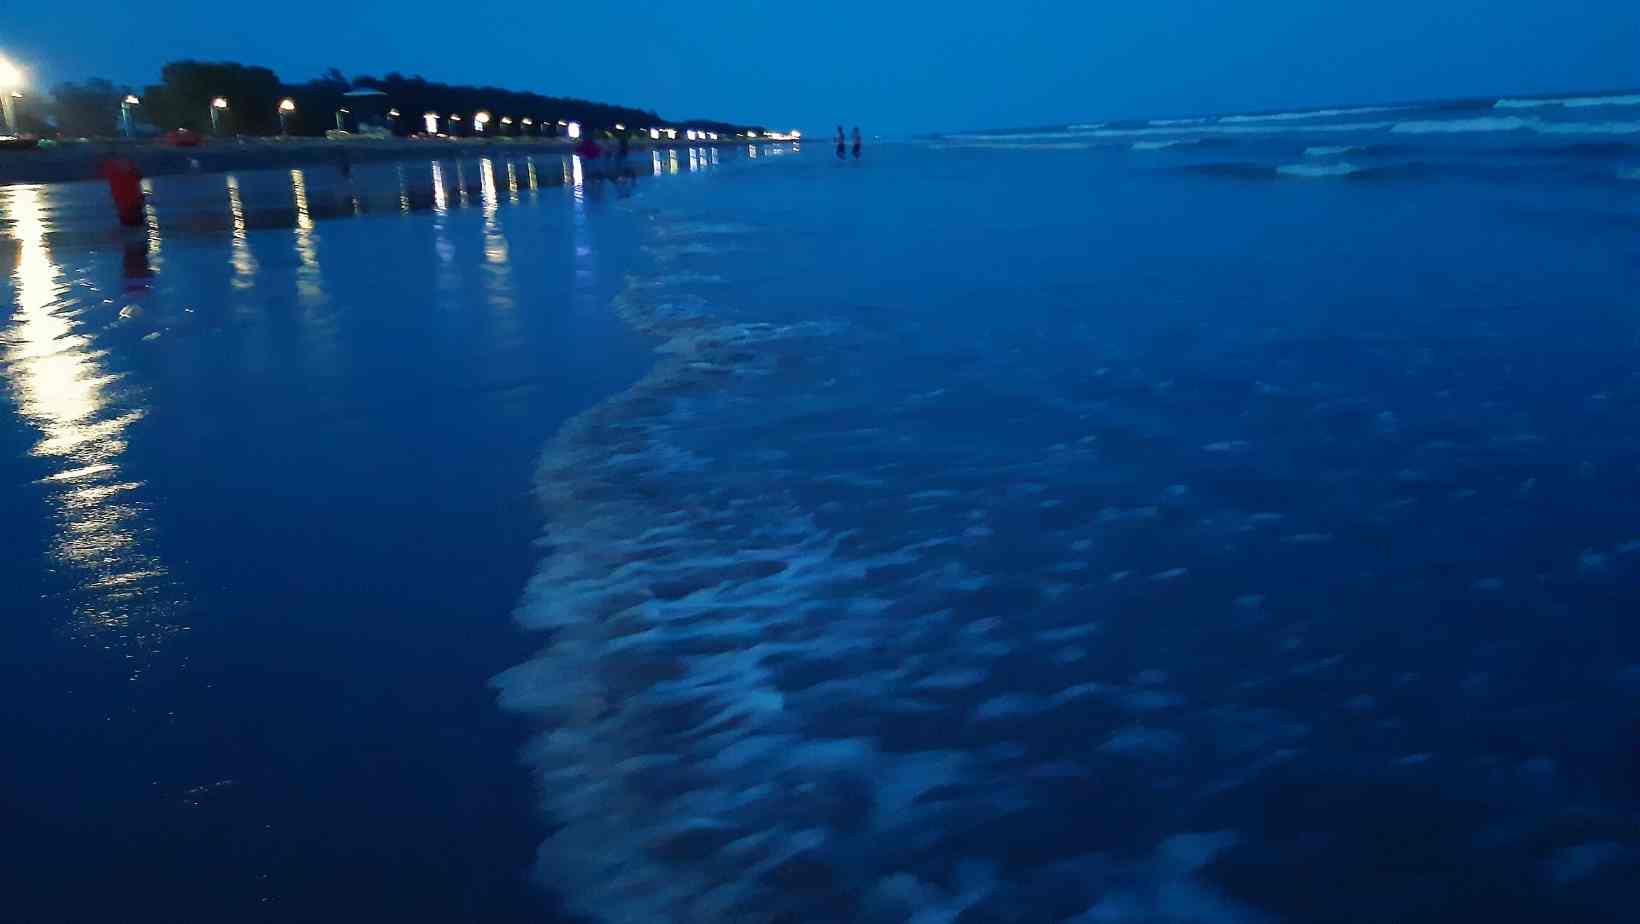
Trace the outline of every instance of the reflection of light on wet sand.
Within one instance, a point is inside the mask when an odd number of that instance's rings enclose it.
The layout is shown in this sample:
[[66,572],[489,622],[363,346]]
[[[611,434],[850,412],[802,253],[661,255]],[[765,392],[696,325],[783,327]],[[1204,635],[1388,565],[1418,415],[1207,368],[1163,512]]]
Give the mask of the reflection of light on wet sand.
[[700,169],[699,156],[697,149],[691,148],[688,151],[688,172],[695,172]]
[[526,159],[527,168],[528,184],[529,189],[533,191],[539,189],[535,162],[532,157]]
[[433,194],[433,208],[436,213],[446,213],[449,207],[448,198],[444,182],[442,166],[435,160],[431,165]]
[[75,608],[81,631],[137,629],[139,635],[166,631],[171,627],[132,619],[135,609],[163,607],[153,583],[167,573],[163,565],[144,551],[137,537],[146,531],[141,508],[120,499],[142,483],[127,480],[119,466],[129,425],[143,416],[141,408],[118,409],[113,392],[122,377],[103,368],[104,355],[78,328],[74,305],[63,298],[70,293],[47,247],[41,187],[14,186],[2,193],[18,250],[13,278],[17,306],[5,345],[3,369],[22,416],[42,434],[31,452],[54,463],[59,469],[41,481],[55,492],[49,497],[57,512],[58,533],[53,544],[53,556],[81,577],[80,589],[89,593]]
[[462,162],[459,159],[455,161],[455,181],[458,205],[465,206],[469,204],[470,198],[465,179],[464,171]]
[[491,264],[505,264],[508,259],[508,245],[497,220],[498,200],[493,161],[488,157],[480,159],[481,186],[481,197],[483,216],[483,233],[485,244],[485,259]]
[[401,164],[396,167],[396,172],[400,193],[399,200],[402,214],[410,214],[412,207],[404,166]]
[[679,174],[680,166],[678,154],[676,149],[669,150],[669,174]]
[[573,185],[573,197],[578,201],[584,200],[585,192],[585,185],[583,163],[580,155],[572,155],[571,177]]
[[160,228],[157,215],[152,203],[154,190],[152,180],[144,179],[139,183],[144,196],[144,209],[148,240],[148,260],[151,270],[157,273],[162,268]]
[[519,202],[519,183],[515,166],[510,160],[507,164],[508,187],[511,201],[515,203]]
[[248,247],[248,226],[237,177],[229,173],[225,178],[230,208],[232,227],[230,263],[234,271],[233,287],[242,289],[251,287],[258,266]]
[[314,225],[308,199],[303,171],[294,168],[290,173],[296,210],[295,245],[300,264],[297,276],[297,289],[302,298],[309,301],[323,300],[324,295],[319,273]]
[[431,161],[431,170],[433,193],[433,226],[435,251],[439,259],[436,277],[438,287],[445,291],[454,291],[460,286],[454,270],[454,247],[449,234],[448,223],[449,203],[442,166],[438,161]]
[[655,149],[652,153],[653,175],[658,176],[662,175],[663,171],[661,152]]

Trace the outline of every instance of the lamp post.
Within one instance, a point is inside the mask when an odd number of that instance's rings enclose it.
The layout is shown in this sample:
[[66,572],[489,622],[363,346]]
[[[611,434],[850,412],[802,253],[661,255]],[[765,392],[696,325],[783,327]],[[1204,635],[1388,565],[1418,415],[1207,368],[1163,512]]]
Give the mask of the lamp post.
[[581,124],[576,121],[569,121],[566,127],[566,133],[569,139],[577,139],[581,137]]
[[23,85],[23,75],[20,69],[4,58],[0,58],[0,114],[3,114],[6,129],[13,135],[19,134],[14,101],[16,93]]
[[427,134],[436,136],[438,133],[440,115],[435,112],[426,112],[423,116],[423,123]]
[[335,118],[336,126],[338,131],[346,132],[346,117],[350,114],[350,110],[344,107],[337,110],[335,114]]
[[501,130],[502,135],[512,135],[512,127],[514,120],[509,116],[504,116],[500,118]]
[[474,130],[475,134],[480,135],[484,133],[491,118],[490,114],[487,111],[481,110],[474,114],[473,118]]
[[218,96],[212,99],[210,105],[210,113],[212,130],[213,134],[221,134],[221,119],[222,115],[228,108],[228,101],[223,97]]
[[398,132],[400,112],[397,108],[390,108],[387,113],[387,117],[390,122],[390,133],[396,136]]
[[524,117],[521,121],[521,134],[527,135],[533,133],[534,120],[530,117]]
[[296,105],[293,99],[289,98],[284,98],[278,104],[277,109],[280,125],[281,135],[288,136],[289,132],[289,119],[291,115],[296,109]]
[[122,130],[126,137],[130,138],[134,136],[134,127],[132,110],[140,104],[140,99],[133,94],[128,94],[122,99],[120,110]]

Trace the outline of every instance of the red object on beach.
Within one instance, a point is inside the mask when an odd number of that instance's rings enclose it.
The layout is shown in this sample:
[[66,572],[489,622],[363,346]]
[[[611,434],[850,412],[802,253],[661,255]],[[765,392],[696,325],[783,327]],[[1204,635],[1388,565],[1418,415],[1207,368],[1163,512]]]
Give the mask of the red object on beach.
[[594,160],[600,158],[602,154],[602,149],[592,137],[588,136],[583,138],[573,151],[584,160]]
[[141,226],[144,222],[144,195],[141,188],[142,175],[133,161],[122,157],[111,157],[103,160],[100,166],[101,172],[108,182],[110,190],[121,224],[128,226]]
[[165,137],[169,144],[180,147],[193,147],[201,144],[202,139],[199,134],[185,128],[178,128],[167,133]]

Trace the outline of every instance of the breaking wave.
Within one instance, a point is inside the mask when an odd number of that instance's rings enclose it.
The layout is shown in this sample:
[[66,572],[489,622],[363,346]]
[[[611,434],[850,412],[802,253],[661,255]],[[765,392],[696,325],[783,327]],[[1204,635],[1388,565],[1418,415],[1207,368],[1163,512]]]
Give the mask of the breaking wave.
[[1359,168],[1355,165],[1343,162],[1325,164],[1296,164],[1284,165],[1277,168],[1276,172],[1281,175],[1311,178],[1321,178],[1353,175],[1359,172]]
[[1506,110],[1513,109],[1533,109],[1549,107],[1582,108],[1640,106],[1640,94],[1625,95],[1588,96],[1578,97],[1517,99],[1511,98],[1498,99],[1493,108]]

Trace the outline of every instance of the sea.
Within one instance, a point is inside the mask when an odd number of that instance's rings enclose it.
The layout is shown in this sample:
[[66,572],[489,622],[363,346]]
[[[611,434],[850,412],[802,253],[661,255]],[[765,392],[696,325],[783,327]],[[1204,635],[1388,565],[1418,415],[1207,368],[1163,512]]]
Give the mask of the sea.
[[96,184],[0,188],[0,235],[11,249],[0,424],[6,621],[0,628],[0,804],[24,886],[8,899],[18,920],[403,920],[985,924],[1632,920],[1640,893],[1640,255],[1640,92],[1069,123],[878,142],[841,161],[823,140],[642,153],[635,187],[604,182],[575,159],[499,151],[384,165],[154,178],[148,228],[119,234]]
[[607,922],[1300,922],[1634,920],[1640,890],[1640,318],[1640,94],[1315,110],[941,135],[838,160],[825,143],[631,201],[643,251],[612,304],[624,321],[663,344],[645,379],[569,422],[549,443],[536,482],[547,516],[542,560],[517,615],[543,650],[494,680],[502,705],[539,723],[524,751],[550,824],[536,867],[576,914]]

